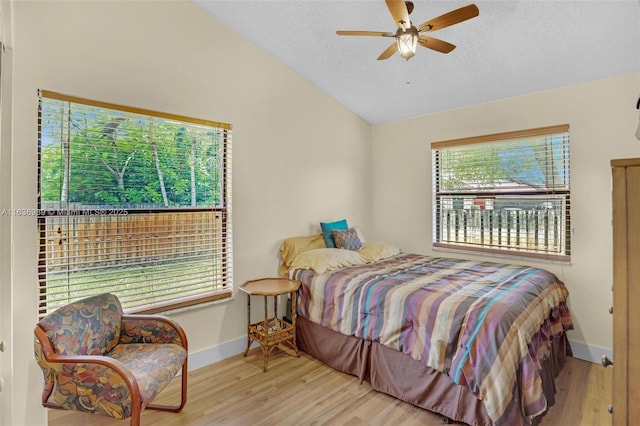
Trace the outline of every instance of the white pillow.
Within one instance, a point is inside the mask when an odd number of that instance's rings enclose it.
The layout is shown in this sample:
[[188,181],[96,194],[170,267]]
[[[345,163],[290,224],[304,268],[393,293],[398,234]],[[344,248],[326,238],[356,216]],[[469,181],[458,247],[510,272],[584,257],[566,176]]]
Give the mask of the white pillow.
[[363,232],[361,228],[356,226],[356,227],[353,228],[355,229],[359,239],[362,242],[360,243],[365,243],[366,241]]

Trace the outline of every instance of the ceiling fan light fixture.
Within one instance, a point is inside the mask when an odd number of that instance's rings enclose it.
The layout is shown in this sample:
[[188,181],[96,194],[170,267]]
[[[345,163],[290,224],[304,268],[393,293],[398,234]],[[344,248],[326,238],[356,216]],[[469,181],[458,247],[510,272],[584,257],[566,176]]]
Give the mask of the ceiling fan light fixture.
[[396,39],[398,50],[400,54],[404,59],[408,60],[414,56],[416,51],[419,34],[415,27],[410,27],[409,29],[402,31],[398,31],[398,34],[396,35]]

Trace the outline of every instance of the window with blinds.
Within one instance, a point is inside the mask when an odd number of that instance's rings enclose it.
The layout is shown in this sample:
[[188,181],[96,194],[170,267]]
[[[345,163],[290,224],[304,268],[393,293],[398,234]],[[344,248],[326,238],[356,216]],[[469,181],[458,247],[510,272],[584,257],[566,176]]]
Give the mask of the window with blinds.
[[570,225],[569,125],[556,126],[432,143],[433,187],[433,247],[522,256],[569,262],[571,252]]
[[95,293],[112,292],[118,296],[127,312],[158,312],[230,297],[232,292],[231,149],[231,125],[82,99],[41,90],[39,97],[38,209],[39,253],[38,265],[39,313],[43,315],[66,303]]

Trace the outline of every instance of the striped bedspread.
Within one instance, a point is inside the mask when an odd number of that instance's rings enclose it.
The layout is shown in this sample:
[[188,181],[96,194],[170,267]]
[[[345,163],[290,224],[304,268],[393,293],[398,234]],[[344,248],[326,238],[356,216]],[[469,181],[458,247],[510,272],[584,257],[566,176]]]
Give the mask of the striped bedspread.
[[346,268],[332,273],[317,274],[310,270],[293,270],[291,276],[302,282],[298,308],[299,315],[341,333],[375,341],[406,354],[434,369],[448,374],[455,383],[466,386],[483,401],[489,415],[497,425],[516,425],[545,411],[546,405],[540,374],[540,363],[548,354],[551,338],[573,327],[566,301],[568,291],[555,275],[545,270],[521,266],[430,257],[413,254],[402,254],[373,264]]

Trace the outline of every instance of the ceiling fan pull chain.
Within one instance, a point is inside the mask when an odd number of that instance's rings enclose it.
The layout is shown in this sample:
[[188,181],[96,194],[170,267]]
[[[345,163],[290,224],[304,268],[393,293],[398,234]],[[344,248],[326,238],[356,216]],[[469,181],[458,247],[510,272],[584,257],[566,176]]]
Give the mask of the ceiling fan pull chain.
[[406,81],[406,85],[410,85],[411,84],[410,77],[409,69],[410,65],[409,66],[409,61],[405,61],[405,71]]

